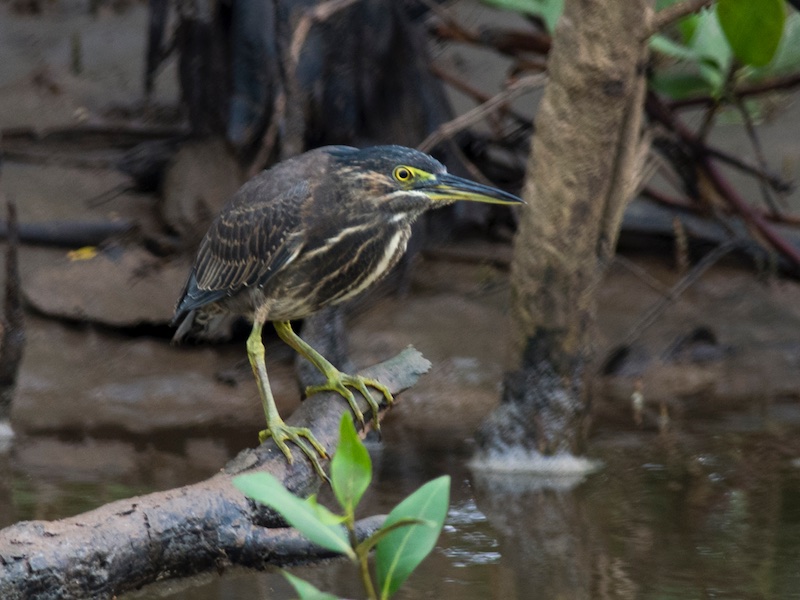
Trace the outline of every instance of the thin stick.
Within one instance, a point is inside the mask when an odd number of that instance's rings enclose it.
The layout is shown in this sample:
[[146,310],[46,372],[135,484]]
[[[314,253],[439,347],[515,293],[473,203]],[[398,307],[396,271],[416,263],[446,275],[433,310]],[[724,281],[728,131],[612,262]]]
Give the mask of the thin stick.
[[714,146],[704,145],[704,151],[710,155],[744,172],[754,176],[768,185],[777,192],[785,193],[791,191],[793,187],[792,183],[788,182],[777,175],[769,172],[767,166],[757,166]]
[[654,15],[649,32],[649,36],[659,32],[671,24],[712,4],[714,0],[684,0],[659,11]]
[[[485,103],[491,99],[490,95],[473,86],[468,82],[455,76],[436,64],[431,64],[429,69],[436,77],[455,88],[462,93],[469,96],[479,103]],[[527,127],[532,127],[531,119],[509,109],[504,113],[511,117],[520,124]]]
[[290,49],[290,63],[294,70],[298,64],[300,53],[312,26],[317,23],[325,21],[337,12],[357,2],[359,0],[329,0],[316,6],[312,9],[305,11],[293,33]]
[[703,146],[694,133],[675,117],[671,111],[661,101],[655,94],[649,93],[646,102],[646,110],[652,118],[664,124],[677,134],[689,147],[695,151],[698,167],[706,172],[713,186],[724,200],[762,235],[766,241],[798,267],[800,267],[800,251],[779,234],[762,215],[745,201],[734,187],[726,180],[715,166],[707,153],[703,151]]
[[668,306],[672,304],[712,266],[722,258],[741,244],[736,240],[730,240],[718,246],[708,254],[685,276],[669,289],[663,297],[646,311],[625,337],[621,345],[628,346],[641,336],[645,330],[653,324]]
[[[767,162],[764,156],[761,144],[759,139],[750,114],[741,98],[737,98],[734,103],[742,118],[745,126],[745,130],[753,148],[757,163],[762,170],[766,170],[766,166]],[[780,215],[781,211],[771,194],[769,189],[762,178],[758,178],[759,188],[765,203],[772,213],[776,215]]]
[[620,254],[614,256],[613,262],[628,271],[653,290],[662,295],[667,297],[670,293],[670,289],[650,274],[647,270]]
[[714,187],[748,222],[752,223],[759,232],[771,245],[794,263],[795,267],[800,267],[800,251],[783,237],[767,222],[765,218],[744,200],[730,183],[725,179],[707,156],[701,156],[699,160],[700,165],[707,173]]
[[544,84],[547,77],[543,74],[535,74],[518,79],[503,91],[497,94],[485,102],[461,115],[441,125],[418,146],[420,151],[428,152],[442,142],[469,127],[482,120],[495,111],[503,107],[512,100],[524,93]]
[[[731,95],[743,99],[751,96],[755,96],[770,92],[791,89],[800,85],[800,73],[793,73],[785,76],[778,77],[747,85],[743,85],[731,91]],[[709,105],[718,101],[710,96],[698,96],[698,97],[676,100],[669,103],[670,109],[675,110],[703,105]]]

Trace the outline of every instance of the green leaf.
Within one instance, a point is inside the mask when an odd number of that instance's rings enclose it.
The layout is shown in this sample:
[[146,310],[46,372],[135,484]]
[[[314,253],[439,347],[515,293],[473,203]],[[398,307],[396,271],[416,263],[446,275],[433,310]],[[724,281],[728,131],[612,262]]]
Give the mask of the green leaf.
[[541,17],[550,32],[554,30],[556,23],[563,12],[564,0],[482,0],[484,4],[500,9],[515,12],[526,15]]
[[340,426],[340,435],[338,447],[331,461],[331,478],[334,494],[347,515],[352,515],[354,511],[370,482],[372,474],[372,465],[367,449],[358,437],[349,412],[342,415]]
[[712,87],[715,96],[721,92],[732,61],[732,52],[723,32],[715,11],[711,10],[705,10],[698,14],[698,20],[691,39],[688,44],[695,52],[700,60],[700,73]]
[[792,72],[800,70],[800,13],[792,12],[786,20],[782,37],[772,61],[766,66],[754,69],[751,76],[752,79],[760,79]]
[[282,573],[296,591],[300,599],[301,600],[338,600],[336,596],[326,592],[321,591],[310,583],[285,571]]
[[678,22],[677,27],[682,36],[684,43],[689,43],[692,38],[693,38],[698,25],[701,19],[700,13],[692,13]]
[[336,525],[344,523],[346,520],[346,516],[335,514],[326,507],[318,503],[316,495],[313,495],[308,498],[305,501],[314,512],[318,519],[323,523],[329,525]]
[[658,34],[651,37],[649,43],[651,50],[679,60],[696,61],[700,58],[693,49],[678,43],[663,35]]
[[422,525],[432,527],[437,526],[434,522],[422,519],[408,518],[403,518],[387,526],[384,525],[370,536],[358,544],[357,554],[361,555],[370,552],[374,546],[392,532],[403,527],[407,527],[413,525]]
[[692,73],[656,72],[653,76],[650,81],[652,88],[659,93],[663,94],[674,100],[703,95],[712,95],[715,91],[707,81],[697,73]]
[[745,65],[764,66],[772,60],[780,42],[786,17],[784,0],[719,0],[716,9],[721,27],[736,57]]
[[349,544],[347,535],[343,526],[326,524],[317,515],[315,509],[305,501],[293,495],[283,486],[279,480],[269,473],[253,473],[239,476],[233,479],[233,484],[246,495],[263,504],[272,508],[282,515],[288,523],[297,529],[311,541],[320,546],[338,553],[344,554],[352,559],[356,556]]
[[429,521],[434,525],[425,524],[413,525],[392,531],[377,543],[375,559],[380,598],[384,600],[392,595],[434,547],[446,517],[449,501],[450,476],[443,476],[425,484],[400,503],[391,511],[383,525],[382,529],[406,519],[417,519]]

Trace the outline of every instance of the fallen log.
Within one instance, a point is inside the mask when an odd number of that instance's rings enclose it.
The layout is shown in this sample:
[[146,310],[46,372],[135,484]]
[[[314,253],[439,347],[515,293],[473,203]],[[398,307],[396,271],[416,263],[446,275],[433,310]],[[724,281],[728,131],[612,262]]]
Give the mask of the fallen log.
[[[265,471],[274,474],[291,492],[304,497],[317,490],[321,482],[304,456],[297,449],[291,466],[270,439],[256,448],[243,451],[212,478],[192,485],[113,502],[83,514],[59,520],[21,522],[0,531],[0,598],[7,600],[28,599],[111,598],[159,580],[224,569],[233,565],[259,569],[305,562],[330,555],[286,527],[278,515],[244,497],[231,483],[233,477],[244,472]],[[309,427],[330,455],[338,443],[339,422],[348,405],[335,393],[321,393],[305,401],[286,422]],[[412,386],[431,365],[417,350],[409,347],[396,357],[362,372],[365,376],[382,381],[395,395]],[[378,517],[360,522],[359,533],[366,536],[383,522]],[[361,407],[369,424],[369,409],[362,397]]]
[[[21,223],[17,225],[19,241],[24,244],[41,245],[59,247],[73,248],[98,245],[110,238],[122,235],[133,231],[137,225],[132,221],[127,219],[107,220],[53,221],[34,223]],[[9,234],[9,227],[6,221],[0,220],[0,240],[8,239]]]

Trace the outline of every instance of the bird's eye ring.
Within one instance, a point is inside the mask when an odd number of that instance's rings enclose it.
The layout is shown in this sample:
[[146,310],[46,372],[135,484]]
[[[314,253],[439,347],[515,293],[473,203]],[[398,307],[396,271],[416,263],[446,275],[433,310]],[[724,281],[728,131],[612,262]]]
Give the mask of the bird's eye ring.
[[411,170],[403,166],[399,166],[394,169],[393,175],[396,180],[400,182],[408,182],[413,178],[413,174]]

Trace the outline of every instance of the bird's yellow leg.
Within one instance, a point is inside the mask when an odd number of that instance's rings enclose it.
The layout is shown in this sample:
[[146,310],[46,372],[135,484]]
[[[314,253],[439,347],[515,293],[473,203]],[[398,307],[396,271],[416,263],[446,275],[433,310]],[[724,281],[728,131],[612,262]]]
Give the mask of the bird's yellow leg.
[[327,379],[326,383],[316,386],[309,386],[305,393],[309,395],[323,391],[335,391],[344,397],[348,402],[359,423],[364,424],[364,416],[348,386],[358,390],[365,398],[372,411],[375,428],[379,428],[378,414],[380,406],[366,387],[373,387],[383,394],[387,404],[393,404],[393,398],[387,387],[376,380],[356,375],[350,375],[340,371],[294,332],[289,321],[275,321],[274,326],[280,338],[302,356],[309,360]]
[[286,457],[289,464],[293,463],[293,458],[286,442],[290,441],[295,443],[308,458],[317,473],[324,479],[328,479],[319,461],[319,457],[327,458],[327,453],[308,428],[296,427],[286,425],[279,414],[271,390],[267,374],[265,362],[265,352],[262,340],[262,330],[263,324],[255,322],[247,342],[248,357],[256,379],[266,418],[267,428],[259,433],[259,439],[261,443],[271,437]]

